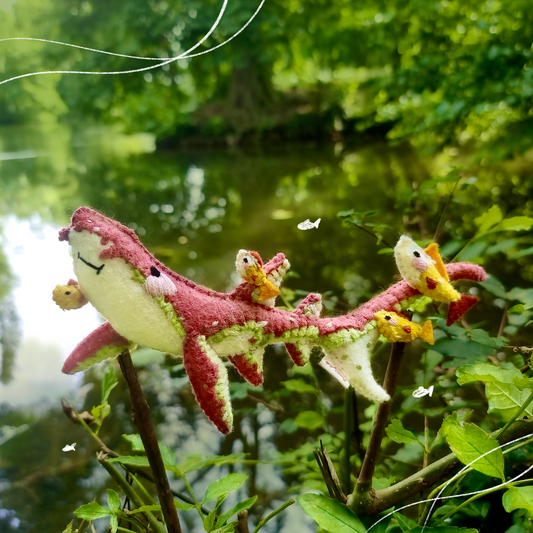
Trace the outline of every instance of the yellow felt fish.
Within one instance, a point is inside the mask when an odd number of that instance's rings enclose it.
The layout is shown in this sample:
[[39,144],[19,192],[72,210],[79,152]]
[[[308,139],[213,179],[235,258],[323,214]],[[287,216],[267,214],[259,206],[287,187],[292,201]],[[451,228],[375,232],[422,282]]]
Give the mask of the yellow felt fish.
[[449,327],[458,319],[480,299],[477,297],[461,294],[450,284],[447,272],[438,250],[438,244],[432,243],[424,250],[407,236],[403,234],[394,249],[396,262],[401,275],[410,286],[433,299],[441,302],[450,303],[446,322]]
[[54,301],[61,309],[66,310],[78,309],[84,306],[88,301],[79,288],[79,285],[77,281],[71,279],[66,285],[57,285],[53,291],[53,295],[52,297]]
[[419,337],[432,345],[434,344],[433,330],[431,321],[427,320],[422,327],[416,323],[412,322],[405,317],[390,311],[382,310],[374,314],[380,332],[389,342],[409,342],[414,340]]
[[280,294],[279,288],[268,279],[263,269],[263,263],[259,253],[254,251],[240,250],[237,255],[236,262],[236,269],[241,278],[249,283],[259,288],[256,300],[259,302],[267,300]]

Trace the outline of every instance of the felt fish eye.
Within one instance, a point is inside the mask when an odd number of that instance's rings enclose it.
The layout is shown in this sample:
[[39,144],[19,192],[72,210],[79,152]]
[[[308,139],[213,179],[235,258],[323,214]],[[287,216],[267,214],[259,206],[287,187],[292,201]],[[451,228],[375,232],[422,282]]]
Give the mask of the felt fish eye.
[[67,291],[66,290],[65,295],[70,295],[71,293],[71,291]]
[[161,273],[160,272],[156,267],[152,266],[150,269],[151,275],[155,276],[156,277],[160,277]]
[[415,251],[414,250],[413,255],[418,258],[419,256],[420,258],[420,253],[417,251]]
[[248,258],[245,257],[243,260],[244,263],[248,263]]
[[391,316],[390,315],[386,315],[384,318],[387,320],[391,320]]

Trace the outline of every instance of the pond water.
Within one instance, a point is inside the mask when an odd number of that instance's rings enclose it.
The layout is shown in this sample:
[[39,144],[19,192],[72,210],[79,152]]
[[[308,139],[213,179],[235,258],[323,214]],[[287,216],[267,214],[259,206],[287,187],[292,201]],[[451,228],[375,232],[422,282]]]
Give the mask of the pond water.
[[[57,231],[68,223],[70,214],[81,205],[89,205],[133,228],[150,251],[174,270],[203,285],[222,291],[231,290],[238,282],[234,269],[235,254],[240,248],[258,250],[264,259],[283,251],[293,266],[284,283],[286,301],[297,302],[309,291],[323,292],[328,313],[344,313],[394,281],[395,267],[391,256],[376,253],[387,245],[355,228],[344,228],[336,215],[340,210],[378,210],[387,238],[394,243],[404,227],[417,226],[415,205],[411,220],[404,219],[407,191],[436,171],[410,147],[378,143],[347,146],[341,144],[280,146],[251,150],[157,151],[151,135],[126,135],[110,129],[53,126],[0,128],[0,341],[4,351],[0,400],[0,531],[61,532],[79,505],[104,496],[109,479],[94,459],[95,445],[80,427],[72,424],[62,413],[60,399],[65,396],[80,411],[98,403],[103,367],[70,377],[61,374],[61,364],[77,343],[103,320],[91,306],[64,313],[51,300],[52,289],[73,276],[67,244],[58,242]],[[307,441],[316,445],[317,431],[294,433],[279,414],[248,397],[244,388],[233,388],[239,430],[227,438],[221,438],[196,406],[182,368],[159,354],[144,350],[136,356],[141,379],[151,403],[160,438],[177,453],[249,453],[249,459],[274,459],[278,450],[286,451]],[[237,464],[230,469],[250,473],[250,483],[240,496],[260,495],[251,521],[255,522],[287,499],[286,490],[295,480],[279,464]],[[281,347],[270,347],[265,356],[265,388],[249,393],[268,402],[273,398],[285,413],[315,400],[308,395],[272,397],[285,379],[298,377]],[[134,432],[127,393],[122,382],[111,394],[112,412],[100,434],[110,447],[128,454],[128,444],[120,435]],[[342,388],[317,368],[303,371],[307,378],[312,371],[325,383],[322,401],[332,432],[342,431]],[[263,529],[267,532],[315,531],[299,507],[295,506]],[[200,495],[208,483],[229,470],[225,467],[201,471],[195,484]],[[479,187],[476,203],[490,202],[494,193]],[[321,219],[318,229],[300,230],[297,223]],[[373,364],[380,381],[384,360],[378,357]],[[64,453],[62,447],[76,441],[76,452]],[[191,518],[187,523],[191,531],[199,531]],[[243,380],[232,372],[231,379],[240,384]]]

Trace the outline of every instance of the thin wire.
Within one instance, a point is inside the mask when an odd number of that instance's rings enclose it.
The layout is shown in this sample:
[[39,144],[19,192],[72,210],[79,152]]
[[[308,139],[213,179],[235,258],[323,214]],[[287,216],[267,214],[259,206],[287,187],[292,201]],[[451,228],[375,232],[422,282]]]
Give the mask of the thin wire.
[[[464,471],[480,459],[497,450],[533,436],[532,432],[495,448],[481,455],[462,469],[454,476],[450,479],[435,498],[425,500],[412,503],[401,507],[384,516],[377,521],[368,529],[365,531],[369,531],[380,522],[393,514],[409,507],[426,503],[433,502],[422,528],[421,533],[424,531],[432,511],[437,501],[447,499],[473,495],[486,492],[486,490],[476,491],[475,492],[446,496],[440,496],[450,483],[458,477]],[[490,490],[510,484],[524,475],[528,472],[533,469],[533,465],[514,478],[497,486],[487,490]]]
[[[182,54],[178,56],[148,67],[123,71],[98,72],[86,71],[47,71],[30,73],[13,77],[2,81],[0,81],[0,85],[19,79],[32,76],[47,74],[73,74],[96,75],[106,75],[125,74],[141,72],[161,67],[179,59],[187,59],[206,54],[219,48],[228,43],[240,34],[249,25],[259,12],[266,0],[262,0],[259,6],[243,27],[232,36],[225,41],[216,46],[204,51],[195,54],[187,55],[205,41],[217,26],[225,10],[228,0],[224,0],[224,4],[218,17],[213,26],[200,42]],[[157,60],[161,61],[161,57]]]

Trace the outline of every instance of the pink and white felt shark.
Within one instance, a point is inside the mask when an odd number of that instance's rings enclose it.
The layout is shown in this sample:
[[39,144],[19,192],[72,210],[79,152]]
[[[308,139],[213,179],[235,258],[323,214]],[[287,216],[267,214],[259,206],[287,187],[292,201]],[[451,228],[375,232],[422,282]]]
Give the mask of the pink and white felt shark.
[[[348,315],[320,318],[320,295],[311,294],[292,312],[254,302],[251,293],[256,287],[244,281],[231,293],[216,292],[200,286],[169,269],[146,250],[139,240],[134,231],[88,207],[81,207],[74,212],[70,225],[60,231],[59,240],[69,242],[80,289],[85,296],[107,320],[79,344],[64,363],[63,372],[74,373],[117,355],[126,348],[142,345],[182,358],[195,395],[206,415],[222,433],[231,432],[233,417],[229,396],[228,375],[222,358],[228,358],[244,378],[256,385],[262,382],[263,353],[266,345],[283,342],[295,364],[302,365],[307,362],[313,346],[321,346],[325,350],[324,364],[333,370],[341,383],[350,384],[362,395],[373,401],[386,402],[391,398],[374,379],[370,363],[370,356],[379,336],[374,313],[383,309],[391,310],[420,293],[402,280]],[[446,266],[450,279],[484,280],[487,276],[481,267],[466,262]],[[288,264],[283,254],[279,254],[262,267],[269,280],[278,285]]]

